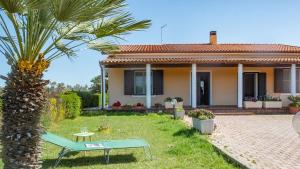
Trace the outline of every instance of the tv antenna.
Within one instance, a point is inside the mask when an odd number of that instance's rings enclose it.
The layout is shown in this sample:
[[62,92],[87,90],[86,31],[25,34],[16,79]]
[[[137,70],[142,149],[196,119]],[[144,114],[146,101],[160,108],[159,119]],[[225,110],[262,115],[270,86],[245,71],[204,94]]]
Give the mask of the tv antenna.
[[167,28],[167,24],[165,24],[160,27],[161,31],[161,44],[163,44],[163,30],[166,26]]

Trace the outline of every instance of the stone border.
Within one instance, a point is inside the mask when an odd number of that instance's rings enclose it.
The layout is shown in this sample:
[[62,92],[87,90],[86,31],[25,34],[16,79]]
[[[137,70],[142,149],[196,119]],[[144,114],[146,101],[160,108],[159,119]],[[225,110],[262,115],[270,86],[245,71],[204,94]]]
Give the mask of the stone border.
[[246,166],[246,165],[241,162],[237,160],[233,157],[214,144],[213,141],[212,143],[209,137],[209,142],[213,145],[214,149],[220,154],[226,158],[226,160],[227,160],[235,166],[239,167],[243,169],[250,169],[250,168]]

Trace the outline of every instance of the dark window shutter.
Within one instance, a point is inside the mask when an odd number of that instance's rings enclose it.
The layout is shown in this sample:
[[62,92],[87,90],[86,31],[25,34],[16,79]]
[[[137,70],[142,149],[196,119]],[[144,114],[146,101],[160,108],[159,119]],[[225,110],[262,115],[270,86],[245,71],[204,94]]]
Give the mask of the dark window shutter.
[[259,73],[258,76],[258,96],[261,97],[266,95],[266,73]]
[[153,95],[163,95],[163,70],[153,70]]
[[274,92],[277,93],[283,93],[283,69],[275,69],[274,72]]
[[134,93],[134,71],[132,70],[124,70],[124,95],[133,95]]

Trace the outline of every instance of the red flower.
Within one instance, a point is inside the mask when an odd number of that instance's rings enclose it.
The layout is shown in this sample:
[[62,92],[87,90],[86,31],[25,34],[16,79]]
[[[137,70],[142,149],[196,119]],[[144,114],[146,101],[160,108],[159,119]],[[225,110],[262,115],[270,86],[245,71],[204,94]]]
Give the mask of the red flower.
[[120,107],[121,106],[121,102],[119,101],[116,102],[112,104],[114,105],[112,106],[116,107]]

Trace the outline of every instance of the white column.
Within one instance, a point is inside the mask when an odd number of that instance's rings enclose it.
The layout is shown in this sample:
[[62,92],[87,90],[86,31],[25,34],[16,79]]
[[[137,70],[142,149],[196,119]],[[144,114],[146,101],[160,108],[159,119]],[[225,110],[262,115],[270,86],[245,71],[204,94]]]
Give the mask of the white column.
[[238,91],[237,95],[239,96],[237,96],[238,102],[237,100],[238,104],[238,108],[242,108],[243,100],[243,64],[238,64]]
[[291,67],[291,79],[290,83],[291,81],[290,88],[291,94],[292,96],[296,96],[296,64],[292,64]]
[[146,64],[146,106],[148,109],[151,108],[151,66],[150,64]]
[[192,108],[196,108],[197,106],[197,99],[196,86],[197,82],[196,81],[196,74],[197,68],[196,64],[192,64],[192,70],[191,85],[191,100],[192,98],[191,102]]
[[105,77],[106,73],[105,66],[103,65],[101,65],[101,89],[102,87],[101,94],[101,105],[102,109],[106,108],[106,82]]

